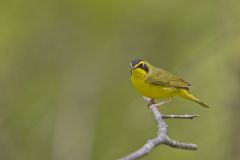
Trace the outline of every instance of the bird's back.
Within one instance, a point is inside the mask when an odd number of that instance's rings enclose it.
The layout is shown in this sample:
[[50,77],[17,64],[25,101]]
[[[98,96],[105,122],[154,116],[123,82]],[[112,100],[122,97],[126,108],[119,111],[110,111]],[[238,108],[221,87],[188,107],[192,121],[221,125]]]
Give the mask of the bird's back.
[[159,68],[153,67],[152,68],[148,74],[147,75],[145,79],[146,82],[157,86],[158,85],[166,86],[170,87],[181,88],[189,88],[190,86],[190,84],[181,78],[169,72]]

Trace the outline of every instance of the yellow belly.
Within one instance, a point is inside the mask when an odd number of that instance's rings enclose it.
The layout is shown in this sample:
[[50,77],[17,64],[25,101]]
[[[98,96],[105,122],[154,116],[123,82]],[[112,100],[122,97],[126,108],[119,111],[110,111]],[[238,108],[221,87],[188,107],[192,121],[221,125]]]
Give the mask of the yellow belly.
[[158,85],[149,84],[145,82],[142,80],[131,78],[131,80],[133,84],[137,90],[141,95],[149,98],[158,99],[167,99],[173,96],[173,92],[174,94],[177,90],[176,88],[164,86]]

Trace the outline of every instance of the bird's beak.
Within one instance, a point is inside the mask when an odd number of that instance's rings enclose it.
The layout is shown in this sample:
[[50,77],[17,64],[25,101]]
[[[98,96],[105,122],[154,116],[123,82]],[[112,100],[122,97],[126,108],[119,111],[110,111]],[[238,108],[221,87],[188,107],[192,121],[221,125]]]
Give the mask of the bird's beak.
[[130,65],[129,66],[130,71],[131,71],[136,68]]

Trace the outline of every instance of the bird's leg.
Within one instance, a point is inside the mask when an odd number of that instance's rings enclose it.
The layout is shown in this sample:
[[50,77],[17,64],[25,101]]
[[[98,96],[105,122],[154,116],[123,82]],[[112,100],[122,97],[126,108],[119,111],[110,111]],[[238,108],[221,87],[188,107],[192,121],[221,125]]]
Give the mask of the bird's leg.
[[171,97],[169,97],[169,98],[162,101],[158,103],[152,105],[155,107],[158,107],[162,105],[171,101]]
[[143,96],[144,101],[148,104],[152,101],[153,101],[153,99]]
[[151,112],[151,108],[150,107],[157,107],[162,105],[166,103],[171,101],[171,97],[169,97],[169,98],[162,101],[163,102],[156,103],[153,101],[155,100],[147,97],[145,97],[143,95],[144,100],[148,105],[149,109],[150,108],[150,112]]

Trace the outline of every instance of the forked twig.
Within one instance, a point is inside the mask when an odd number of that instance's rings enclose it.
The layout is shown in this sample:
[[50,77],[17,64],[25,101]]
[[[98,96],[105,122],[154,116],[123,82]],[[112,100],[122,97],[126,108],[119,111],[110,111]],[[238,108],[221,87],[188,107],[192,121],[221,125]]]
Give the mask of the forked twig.
[[173,118],[188,119],[192,119],[196,117],[198,117],[198,115],[163,115],[160,113],[154,100],[148,98],[144,98],[144,99],[147,103],[148,107],[149,107],[154,118],[157,124],[158,132],[157,130],[157,135],[155,138],[151,139],[148,140],[141,148],[126,156],[122,158],[119,159],[122,160],[135,160],[140,158],[146,155],[154,148],[162,144],[168,145],[168,146],[181,149],[190,150],[197,150],[197,146],[196,144],[186,143],[176,141],[169,138],[167,134],[167,125],[163,119],[164,118]]

